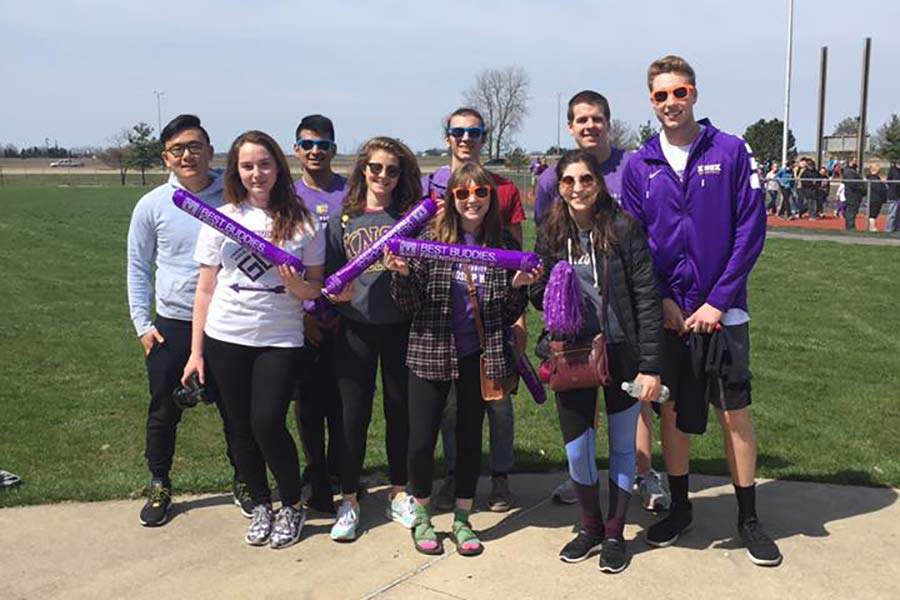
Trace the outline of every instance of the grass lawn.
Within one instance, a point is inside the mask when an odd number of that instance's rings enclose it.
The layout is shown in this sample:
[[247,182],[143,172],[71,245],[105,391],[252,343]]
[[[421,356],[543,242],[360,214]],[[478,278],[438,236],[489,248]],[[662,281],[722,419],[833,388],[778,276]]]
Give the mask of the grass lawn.
[[[26,484],[0,493],[0,505],[126,497],[141,491],[148,478],[142,454],[148,393],[143,358],[128,316],[125,288],[125,238],[131,210],[141,189],[99,188],[1,187],[0,196],[0,288],[4,302],[0,330],[0,468],[21,474]],[[760,437],[760,476],[877,485],[900,485],[900,458],[895,437],[900,427],[898,360],[900,356],[900,319],[893,300],[900,296],[900,265],[895,248],[770,239],[751,281],[755,421]],[[208,492],[226,490],[230,480],[218,416],[210,406],[187,411],[181,425],[173,476],[178,491]],[[525,394],[516,398],[516,447],[519,470],[561,469],[565,459],[553,402],[539,408]],[[711,424],[711,434],[695,440],[694,465],[697,472],[726,473],[717,425]],[[382,416],[375,410],[366,469],[385,469]],[[532,341],[539,329],[539,315],[530,311]]]

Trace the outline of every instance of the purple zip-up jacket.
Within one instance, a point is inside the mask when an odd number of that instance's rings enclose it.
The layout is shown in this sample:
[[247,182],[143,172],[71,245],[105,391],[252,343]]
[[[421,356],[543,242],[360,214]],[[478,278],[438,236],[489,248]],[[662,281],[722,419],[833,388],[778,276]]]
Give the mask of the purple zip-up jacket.
[[747,311],[747,279],[764,245],[766,230],[764,199],[751,149],[741,138],[719,131],[705,119],[698,122],[706,127],[692,144],[682,182],[667,162],[660,146],[659,135],[654,136],[627,163],[623,176],[622,207],[643,223],[646,230],[662,297],[672,299],[689,315],[706,302],[724,312],[734,307]]

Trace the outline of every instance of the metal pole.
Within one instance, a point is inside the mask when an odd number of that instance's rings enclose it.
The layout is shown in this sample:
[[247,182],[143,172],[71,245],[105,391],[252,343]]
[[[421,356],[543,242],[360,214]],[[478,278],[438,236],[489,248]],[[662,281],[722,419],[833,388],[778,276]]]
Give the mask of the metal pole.
[[865,41],[863,57],[863,70],[861,88],[861,98],[859,126],[857,140],[857,160],[861,175],[863,172],[863,162],[865,150],[865,138],[867,111],[868,86],[870,62],[871,38],[867,37]]
[[794,3],[793,0],[788,0],[787,50],[786,63],[785,92],[784,115],[782,150],[782,166],[787,165],[788,155],[788,148],[790,105],[791,77],[792,59],[793,7]]
[[820,70],[819,100],[818,107],[818,116],[816,146],[816,165],[821,168],[823,159],[823,144],[825,104],[826,81],[827,71],[827,60],[828,48],[824,45],[821,49]]
[[557,139],[556,144],[557,152],[559,152],[561,141],[560,134],[561,136],[561,93],[557,91]]
[[153,92],[156,96],[157,102],[158,124],[157,134],[159,135],[161,132],[161,96],[165,95],[164,92],[154,90]]

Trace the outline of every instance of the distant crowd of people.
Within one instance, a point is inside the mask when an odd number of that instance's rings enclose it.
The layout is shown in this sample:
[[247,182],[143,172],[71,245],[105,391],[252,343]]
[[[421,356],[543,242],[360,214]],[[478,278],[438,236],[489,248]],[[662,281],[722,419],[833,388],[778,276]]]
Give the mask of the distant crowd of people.
[[860,171],[857,159],[842,161],[831,160],[817,169],[815,161],[807,157],[801,157],[797,162],[790,160],[784,167],[773,161],[763,175],[767,211],[781,219],[792,220],[803,218],[814,220],[824,218],[832,184],[837,184],[832,218],[844,218],[846,230],[855,230],[857,217],[865,199],[867,200],[868,231],[877,232],[877,220],[885,204],[889,207],[884,232],[894,232],[900,230],[897,214],[900,203],[900,167],[895,161],[890,164],[885,176],[881,177],[882,167],[879,163],[871,163],[863,176]]

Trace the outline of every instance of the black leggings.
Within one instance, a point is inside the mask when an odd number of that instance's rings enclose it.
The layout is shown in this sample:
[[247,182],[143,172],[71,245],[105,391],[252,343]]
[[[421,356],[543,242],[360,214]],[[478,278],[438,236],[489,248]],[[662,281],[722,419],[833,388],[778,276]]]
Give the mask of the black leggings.
[[354,494],[358,491],[360,476],[365,459],[368,428],[371,420],[378,362],[380,357],[382,378],[386,444],[390,481],[393,486],[404,486],[407,482],[407,447],[409,436],[408,393],[408,370],[405,364],[409,333],[409,322],[381,325],[365,324],[346,319],[337,337],[335,351],[335,366],[343,409],[344,451],[341,473],[341,485],[343,494]]
[[286,417],[296,379],[296,371],[300,348],[252,347],[225,342],[204,336],[204,354],[207,367],[217,380],[232,430],[232,447],[241,475],[248,487],[251,496],[256,503],[271,503],[271,492],[267,482],[266,465],[270,468],[277,481],[283,505],[293,505],[300,501],[302,485],[296,446],[286,426]]
[[[295,413],[302,446],[306,461],[305,480],[313,485],[314,492],[327,489],[330,494],[329,475],[339,475],[344,443],[341,401],[334,366],[334,335],[327,333],[318,348],[307,344],[301,351],[298,399],[295,403]],[[327,443],[326,438],[326,421],[327,425]]]
[[[434,469],[434,453],[443,413],[452,381],[435,381],[422,379],[410,370],[409,379],[409,393],[412,400],[409,404],[410,433],[409,440],[409,466],[412,494],[419,499],[431,497]],[[460,378],[455,381],[457,398],[455,487],[457,499],[474,499],[480,468],[482,433],[485,403],[481,395],[479,353],[458,359]]]

